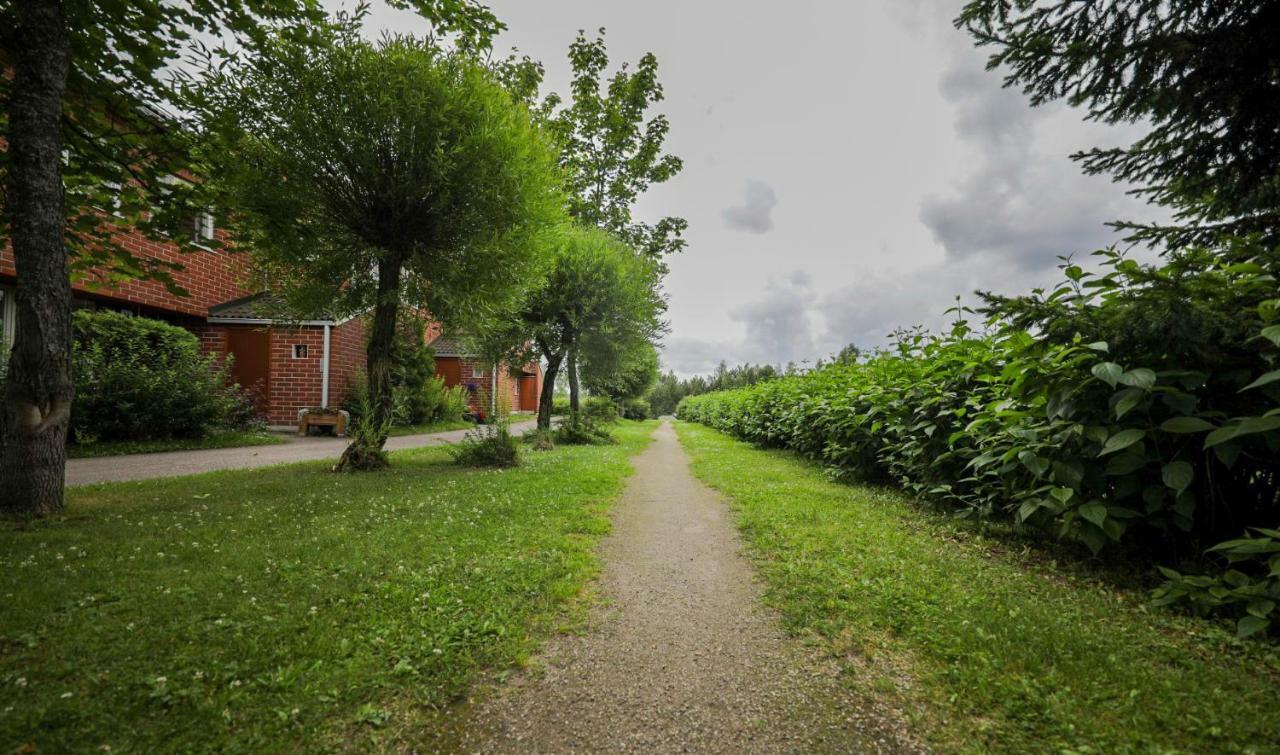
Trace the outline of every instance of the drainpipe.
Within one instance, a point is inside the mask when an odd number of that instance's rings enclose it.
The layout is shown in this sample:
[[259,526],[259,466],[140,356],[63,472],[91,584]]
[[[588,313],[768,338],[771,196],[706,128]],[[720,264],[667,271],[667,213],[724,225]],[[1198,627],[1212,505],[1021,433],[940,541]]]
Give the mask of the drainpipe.
[[327,409],[329,405],[330,365],[330,354],[331,326],[325,323],[323,333],[323,347],[321,367],[322,374],[321,407]]
[[496,420],[496,409],[497,405],[496,396],[498,383],[497,378],[497,373],[498,365],[495,361],[493,365],[491,377],[491,405],[490,416]]

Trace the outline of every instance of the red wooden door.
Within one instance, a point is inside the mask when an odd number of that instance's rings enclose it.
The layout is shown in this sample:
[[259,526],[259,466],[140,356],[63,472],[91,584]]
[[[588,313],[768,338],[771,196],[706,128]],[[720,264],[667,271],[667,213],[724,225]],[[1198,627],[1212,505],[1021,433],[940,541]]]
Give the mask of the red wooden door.
[[436,367],[436,374],[444,379],[444,383],[446,387],[453,387],[461,384],[461,367],[460,360],[455,357],[437,357],[435,361]]
[[229,354],[233,356],[232,377],[254,396],[255,405],[260,413],[266,414],[268,409],[270,382],[270,334],[268,330],[244,327],[228,329],[227,346]]

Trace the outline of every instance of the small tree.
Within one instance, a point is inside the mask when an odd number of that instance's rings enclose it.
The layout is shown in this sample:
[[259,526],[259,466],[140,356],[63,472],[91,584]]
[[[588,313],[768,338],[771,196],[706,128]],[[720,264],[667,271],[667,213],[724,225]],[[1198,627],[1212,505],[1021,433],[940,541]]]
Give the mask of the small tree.
[[549,429],[556,379],[570,354],[582,344],[611,338],[627,347],[656,339],[665,329],[661,317],[666,305],[658,290],[659,272],[655,262],[604,232],[594,228],[575,228],[565,231],[556,245],[550,270],[540,286],[528,296],[523,307],[499,328],[485,334],[489,342],[508,345],[507,354],[514,361],[537,355],[546,361],[546,374],[539,402],[538,428]]
[[[324,32],[321,45],[300,44],[287,37],[275,38],[267,53],[211,78],[204,89],[217,152],[232,159],[220,162],[218,177],[240,210],[233,232],[253,249],[272,278],[301,312],[326,307],[349,313],[373,308],[367,378],[374,427],[386,428],[392,411],[391,372],[396,325],[402,302],[423,308],[444,324],[473,326],[487,315],[512,308],[538,266],[536,237],[561,223],[563,213],[554,146],[533,123],[529,113],[472,57],[407,37],[388,37],[375,44],[362,40],[354,23]],[[349,467],[363,452],[353,442],[339,467]],[[369,442],[380,450],[387,433],[375,432]]]
[[[601,80],[609,64],[602,28],[597,38],[589,41],[581,31],[569,48],[569,58],[574,74],[567,106],[557,109],[561,98],[551,94],[545,109],[553,113],[550,120],[562,144],[561,163],[566,170],[570,193],[569,212],[578,222],[603,228],[655,260],[685,248],[682,235],[688,224],[683,218],[668,217],[649,225],[632,219],[633,204],[652,184],[666,182],[684,167],[680,158],[663,152],[663,145],[670,128],[666,115],[647,116],[651,107],[665,97],[658,75],[658,59],[651,53],[645,53],[633,70],[625,64],[606,82]],[[530,77],[528,67],[518,69]]]

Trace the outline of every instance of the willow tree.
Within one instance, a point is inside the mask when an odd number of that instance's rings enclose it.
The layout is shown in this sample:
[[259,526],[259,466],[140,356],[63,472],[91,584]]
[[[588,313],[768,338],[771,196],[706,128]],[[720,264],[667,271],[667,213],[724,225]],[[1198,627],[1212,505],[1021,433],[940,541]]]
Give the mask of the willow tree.
[[538,413],[538,427],[549,429],[555,380],[573,352],[588,342],[627,353],[657,339],[664,331],[665,302],[659,290],[660,274],[658,262],[605,232],[594,228],[574,227],[562,232],[553,244],[554,250],[547,274],[525,300],[523,306],[498,329],[488,334],[489,339],[514,345],[509,357],[515,360],[531,356],[542,357],[546,366]]
[[405,305],[421,308],[446,325],[472,325],[494,312],[511,310],[539,265],[537,236],[560,224],[563,212],[555,150],[523,106],[473,56],[408,37],[386,37],[374,44],[362,39],[353,24],[326,31],[320,45],[279,37],[265,55],[245,60],[209,80],[203,89],[219,166],[216,176],[236,211],[232,230],[236,242],[248,247],[297,312],[372,313],[367,370],[373,432],[348,446],[341,468],[384,467],[383,446],[392,411],[390,376],[397,318]]

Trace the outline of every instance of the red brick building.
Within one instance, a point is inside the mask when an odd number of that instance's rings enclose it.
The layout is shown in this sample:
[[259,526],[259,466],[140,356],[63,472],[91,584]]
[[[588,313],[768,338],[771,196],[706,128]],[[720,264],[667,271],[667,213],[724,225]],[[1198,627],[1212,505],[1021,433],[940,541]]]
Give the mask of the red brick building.
[[[180,264],[183,268],[173,273],[174,281],[191,295],[177,297],[156,281],[126,281],[108,289],[91,286],[88,278],[72,282],[75,308],[105,308],[168,321],[197,333],[206,354],[234,356],[233,373],[238,382],[255,393],[259,409],[271,425],[294,426],[300,409],[341,405],[352,378],[365,370],[365,331],[363,318],[282,321],[271,316],[271,298],[247,283],[247,265],[243,255],[212,247],[184,253],[174,244],[155,241],[132,229],[118,234],[117,242],[134,254]],[[541,367],[535,363],[520,370],[518,378],[502,368],[483,373],[478,363],[453,353],[443,354],[437,369],[449,385],[475,384],[471,406],[490,415],[496,389],[511,392],[510,408],[518,410],[527,405],[525,391],[532,392],[534,409],[541,382]],[[0,341],[12,342],[14,321],[13,288],[16,275],[12,250],[6,246],[0,250]],[[196,222],[197,233],[210,240],[221,235],[207,215]],[[428,339],[437,336],[438,329],[428,328]]]
[[437,375],[442,376],[447,387],[461,385],[467,388],[470,395],[470,405],[473,412],[480,411],[488,415],[493,413],[498,406],[513,411],[536,412],[542,384],[542,371],[539,363],[533,362],[518,368],[497,364],[469,354],[461,339],[441,335],[430,341],[435,357]]

